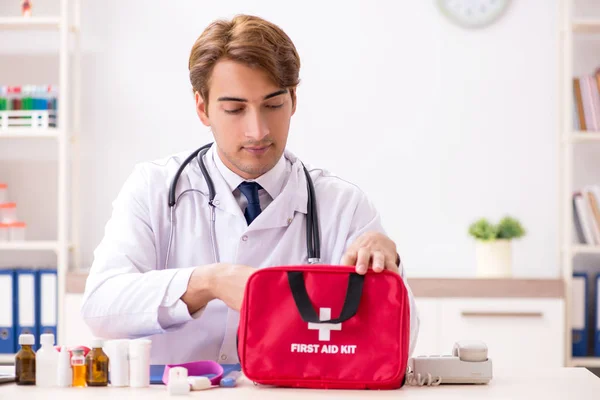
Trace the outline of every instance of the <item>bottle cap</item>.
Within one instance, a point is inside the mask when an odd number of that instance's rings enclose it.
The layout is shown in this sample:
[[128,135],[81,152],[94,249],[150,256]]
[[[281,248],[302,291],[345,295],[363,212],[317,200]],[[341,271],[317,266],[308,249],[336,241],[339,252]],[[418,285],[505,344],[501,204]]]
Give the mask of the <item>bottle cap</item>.
[[75,356],[82,356],[84,353],[84,351],[85,350],[77,348],[79,349],[74,349],[72,350],[72,354]]
[[19,344],[22,345],[34,345],[35,343],[35,339],[33,334],[21,334],[19,337]]
[[51,333],[45,333],[40,336],[40,343],[43,345],[54,346],[54,335]]
[[91,347],[94,348],[101,348],[103,347],[104,341],[101,339],[93,339],[91,343]]

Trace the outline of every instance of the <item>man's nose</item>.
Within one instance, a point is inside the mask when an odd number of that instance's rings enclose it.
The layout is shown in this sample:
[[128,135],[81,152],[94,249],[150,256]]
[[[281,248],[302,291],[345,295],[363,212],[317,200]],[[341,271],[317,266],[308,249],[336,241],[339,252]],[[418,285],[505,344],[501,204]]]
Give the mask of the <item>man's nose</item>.
[[270,133],[266,117],[262,116],[260,112],[256,111],[252,111],[247,114],[245,136],[253,139],[259,141],[261,140]]

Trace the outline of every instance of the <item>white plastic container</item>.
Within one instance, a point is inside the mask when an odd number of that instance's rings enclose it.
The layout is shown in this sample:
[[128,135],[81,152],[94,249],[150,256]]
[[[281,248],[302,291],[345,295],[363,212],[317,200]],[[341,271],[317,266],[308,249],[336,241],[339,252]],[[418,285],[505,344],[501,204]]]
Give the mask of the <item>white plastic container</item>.
[[145,339],[137,339],[135,340],[131,340],[129,344],[129,357],[130,379],[130,386],[138,388],[143,387],[149,387],[150,383],[150,360],[151,340]]
[[9,241],[10,235],[9,237],[10,228],[9,224],[0,223],[0,242],[5,242]]
[[56,385],[59,387],[70,387],[72,383],[72,376],[71,357],[67,347],[63,345],[60,352],[58,356],[58,362],[56,374]]
[[129,352],[130,340],[124,339],[112,340],[107,342],[104,349],[110,359],[109,372],[111,386],[116,387],[124,387],[129,386],[130,382],[129,371],[130,366],[129,363]]
[[8,224],[9,228],[9,240],[12,241],[24,241],[26,236],[26,224],[23,222],[13,222]]
[[58,365],[58,358],[59,354],[54,347],[54,334],[42,334],[40,337],[41,348],[36,353],[36,386],[41,387],[51,387],[56,385],[56,377]]
[[3,204],[8,202],[8,185],[3,183],[0,183],[0,204]]
[[17,207],[16,203],[3,203],[1,204],[0,205],[0,222],[7,223],[17,222],[17,211],[16,207]]

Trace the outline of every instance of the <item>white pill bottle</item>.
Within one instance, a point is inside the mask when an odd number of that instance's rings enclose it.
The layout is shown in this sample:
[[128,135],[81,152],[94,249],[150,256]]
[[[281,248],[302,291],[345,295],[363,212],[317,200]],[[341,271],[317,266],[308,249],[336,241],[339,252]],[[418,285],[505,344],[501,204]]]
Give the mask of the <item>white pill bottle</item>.
[[129,341],[129,363],[130,387],[148,387],[150,384],[150,360],[151,340],[147,339],[137,339]]

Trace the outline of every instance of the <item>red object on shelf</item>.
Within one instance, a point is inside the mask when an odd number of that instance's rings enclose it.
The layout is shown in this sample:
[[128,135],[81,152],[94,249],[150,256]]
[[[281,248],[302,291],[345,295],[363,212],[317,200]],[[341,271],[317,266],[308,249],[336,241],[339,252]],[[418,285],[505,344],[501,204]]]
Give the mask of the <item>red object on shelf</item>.
[[31,15],[31,1],[27,0],[23,0],[22,3],[22,15],[25,17],[30,17]]

